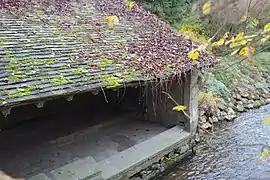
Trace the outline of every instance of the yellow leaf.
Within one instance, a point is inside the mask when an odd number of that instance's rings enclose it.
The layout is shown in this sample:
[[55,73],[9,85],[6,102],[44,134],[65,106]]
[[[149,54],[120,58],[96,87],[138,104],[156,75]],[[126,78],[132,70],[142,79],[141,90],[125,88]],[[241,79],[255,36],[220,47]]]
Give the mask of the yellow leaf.
[[221,39],[213,43],[212,42],[212,46],[220,46],[224,44],[225,40],[226,39],[222,38]]
[[269,115],[263,120],[263,124],[266,125],[270,125],[270,115]]
[[193,61],[197,60],[199,56],[199,52],[197,51],[190,51],[188,54],[188,58],[189,58]]
[[34,12],[37,14],[44,14],[44,11],[39,9],[35,9]]
[[211,1],[207,1],[203,6],[202,8],[203,14],[207,15],[210,14],[211,6]]
[[261,151],[261,155],[260,159],[264,161],[265,160],[269,157],[270,153],[270,149],[264,148],[262,152]]
[[240,19],[241,22],[243,22],[247,20],[247,16],[242,16]]
[[173,110],[176,111],[182,111],[186,110],[186,106],[181,106],[180,105],[173,107],[172,111]]
[[247,44],[247,41],[244,35],[244,32],[240,32],[235,38],[233,36],[232,38],[230,42],[231,42],[230,47],[231,48],[232,48],[242,45],[242,46]]
[[131,9],[134,5],[134,1],[128,1],[130,2],[126,2],[125,5]]
[[253,46],[248,46],[250,47],[247,46],[245,47],[244,47],[240,50],[239,54],[242,56],[244,56],[248,57],[248,54],[250,53],[248,53],[250,49],[251,54],[254,54],[255,50],[255,47]]
[[244,38],[244,32],[239,32],[241,33],[237,34],[236,38],[234,39],[239,40],[240,40]]
[[251,22],[254,27],[258,26],[259,22],[260,21],[256,18],[252,18]]
[[233,48],[240,45],[238,44],[237,43],[234,37],[233,36],[230,42],[232,42],[230,44],[230,48]]
[[270,34],[269,36],[263,37],[261,40],[261,42],[265,43],[266,42],[270,39]]
[[106,22],[110,24],[119,24],[119,20],[117,16],[110,16],[106,18]]
[[264,31],[270,31],[270,23],[269,23],[264,26]]

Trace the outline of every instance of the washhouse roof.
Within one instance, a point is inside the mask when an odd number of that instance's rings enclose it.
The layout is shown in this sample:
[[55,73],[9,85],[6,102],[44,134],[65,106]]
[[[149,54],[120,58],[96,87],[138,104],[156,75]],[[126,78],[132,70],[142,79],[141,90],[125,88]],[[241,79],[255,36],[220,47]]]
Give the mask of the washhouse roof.
[[[169,26],[162,22],[155,16],[144,10],[140,5],[126,2],[121,0],[80,0],[76,1],[64,0],[57,4],[58,0],[45,1],[40,0],[35,3],[21,0],[15,0],[18,4],[1,4],[0,9],[0,107],[9,107],[22,105],[61,96],[68,96],[81,92],[126,86],[135,82],[143,82],[156,78],[167,78],[187,70],[209,66],[213,63],[214,57],[206,52],[201,52],[197,61],[193,62],[187,56],[188,52],[197,46],[190,39],[173,31]],[[118,18],[119,23],[110,23],[107,17]]]

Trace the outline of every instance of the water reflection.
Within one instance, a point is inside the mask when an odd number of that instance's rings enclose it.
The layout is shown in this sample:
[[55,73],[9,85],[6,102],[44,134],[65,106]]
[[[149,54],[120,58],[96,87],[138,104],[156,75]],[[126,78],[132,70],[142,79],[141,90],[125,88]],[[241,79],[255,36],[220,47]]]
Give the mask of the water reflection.
[[259,108],[243,114],[238,118],[226,129],[223,128],[217,131],[212,135],[207,138],[206,142],[201,143],[198,147],[197,154],[178,166],[170,173],[162,178],[164,180],[200,179],[216,179],[220,180],[223,179],[244,180],[248,179],[255,180],[270,180],[270,158],[265,161],[260,161],[260,154],[265,143],[270,144],[270,126],[265,126],[261,123],[265,117],[270,114],[270,105]]

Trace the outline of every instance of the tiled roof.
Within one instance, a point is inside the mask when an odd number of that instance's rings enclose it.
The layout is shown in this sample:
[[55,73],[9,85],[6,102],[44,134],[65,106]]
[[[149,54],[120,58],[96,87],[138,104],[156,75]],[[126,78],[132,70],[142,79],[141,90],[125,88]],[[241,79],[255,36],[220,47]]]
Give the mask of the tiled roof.
[[[44,99],[44,100],[61,95],[71,95],[79,92],[100,89],[113,88],[123,86],[133,82],[145,81],[147,77],[154,77],[151,73],[144,68],[143,60],[151,65],[150,61],[145,58],[142,53],[145,53],[145,49],[135,48],[130,48],[138,43],[147,42],[136,30],[136,25],[145,23],[137,19],[135,24],[119,15],[120,20],[127,21],[116,25],[110,25],[105,22],[106,15],[106,11],[95,8],[90,2],[86,5],[74,10],[83,14],[83,18],[74,16],[66,16],[38,13],[34,11],[29,11],[19,18],[14,15],[3,16],[0,20],[0,107],[9,106],[16,106]],[[143,32],[146,38],[148,33],[152,37],[151,30],[146,28]],[[149,53],[154,53],[152,47],[149,47]],[[163,62],[162,66],[169,65],[168,62]],[[186,48],[186,52],[191,48]]]

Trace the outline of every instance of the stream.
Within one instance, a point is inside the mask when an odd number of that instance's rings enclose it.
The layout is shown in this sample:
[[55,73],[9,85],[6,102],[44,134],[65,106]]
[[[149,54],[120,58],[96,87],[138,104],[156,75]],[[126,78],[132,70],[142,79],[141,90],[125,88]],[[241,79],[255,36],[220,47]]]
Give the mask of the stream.
[[198,145],[196,155],[193,156],[187,159],[176,167],[161,179],[164,180],[207,179],[221,180],[225,179],[240,180],[270,180],[270,157],[264,161],[259,158],[265,143],[266,144],[270,145],[270,126],[266,126],[262,124],[263,119],[268,115],[270,115],[270,104],[257,109],[255,109],[248,112],[244,113],[234,121],[232,122],[225,123],[212,134],[207,136],[205,141],[202,142]]

